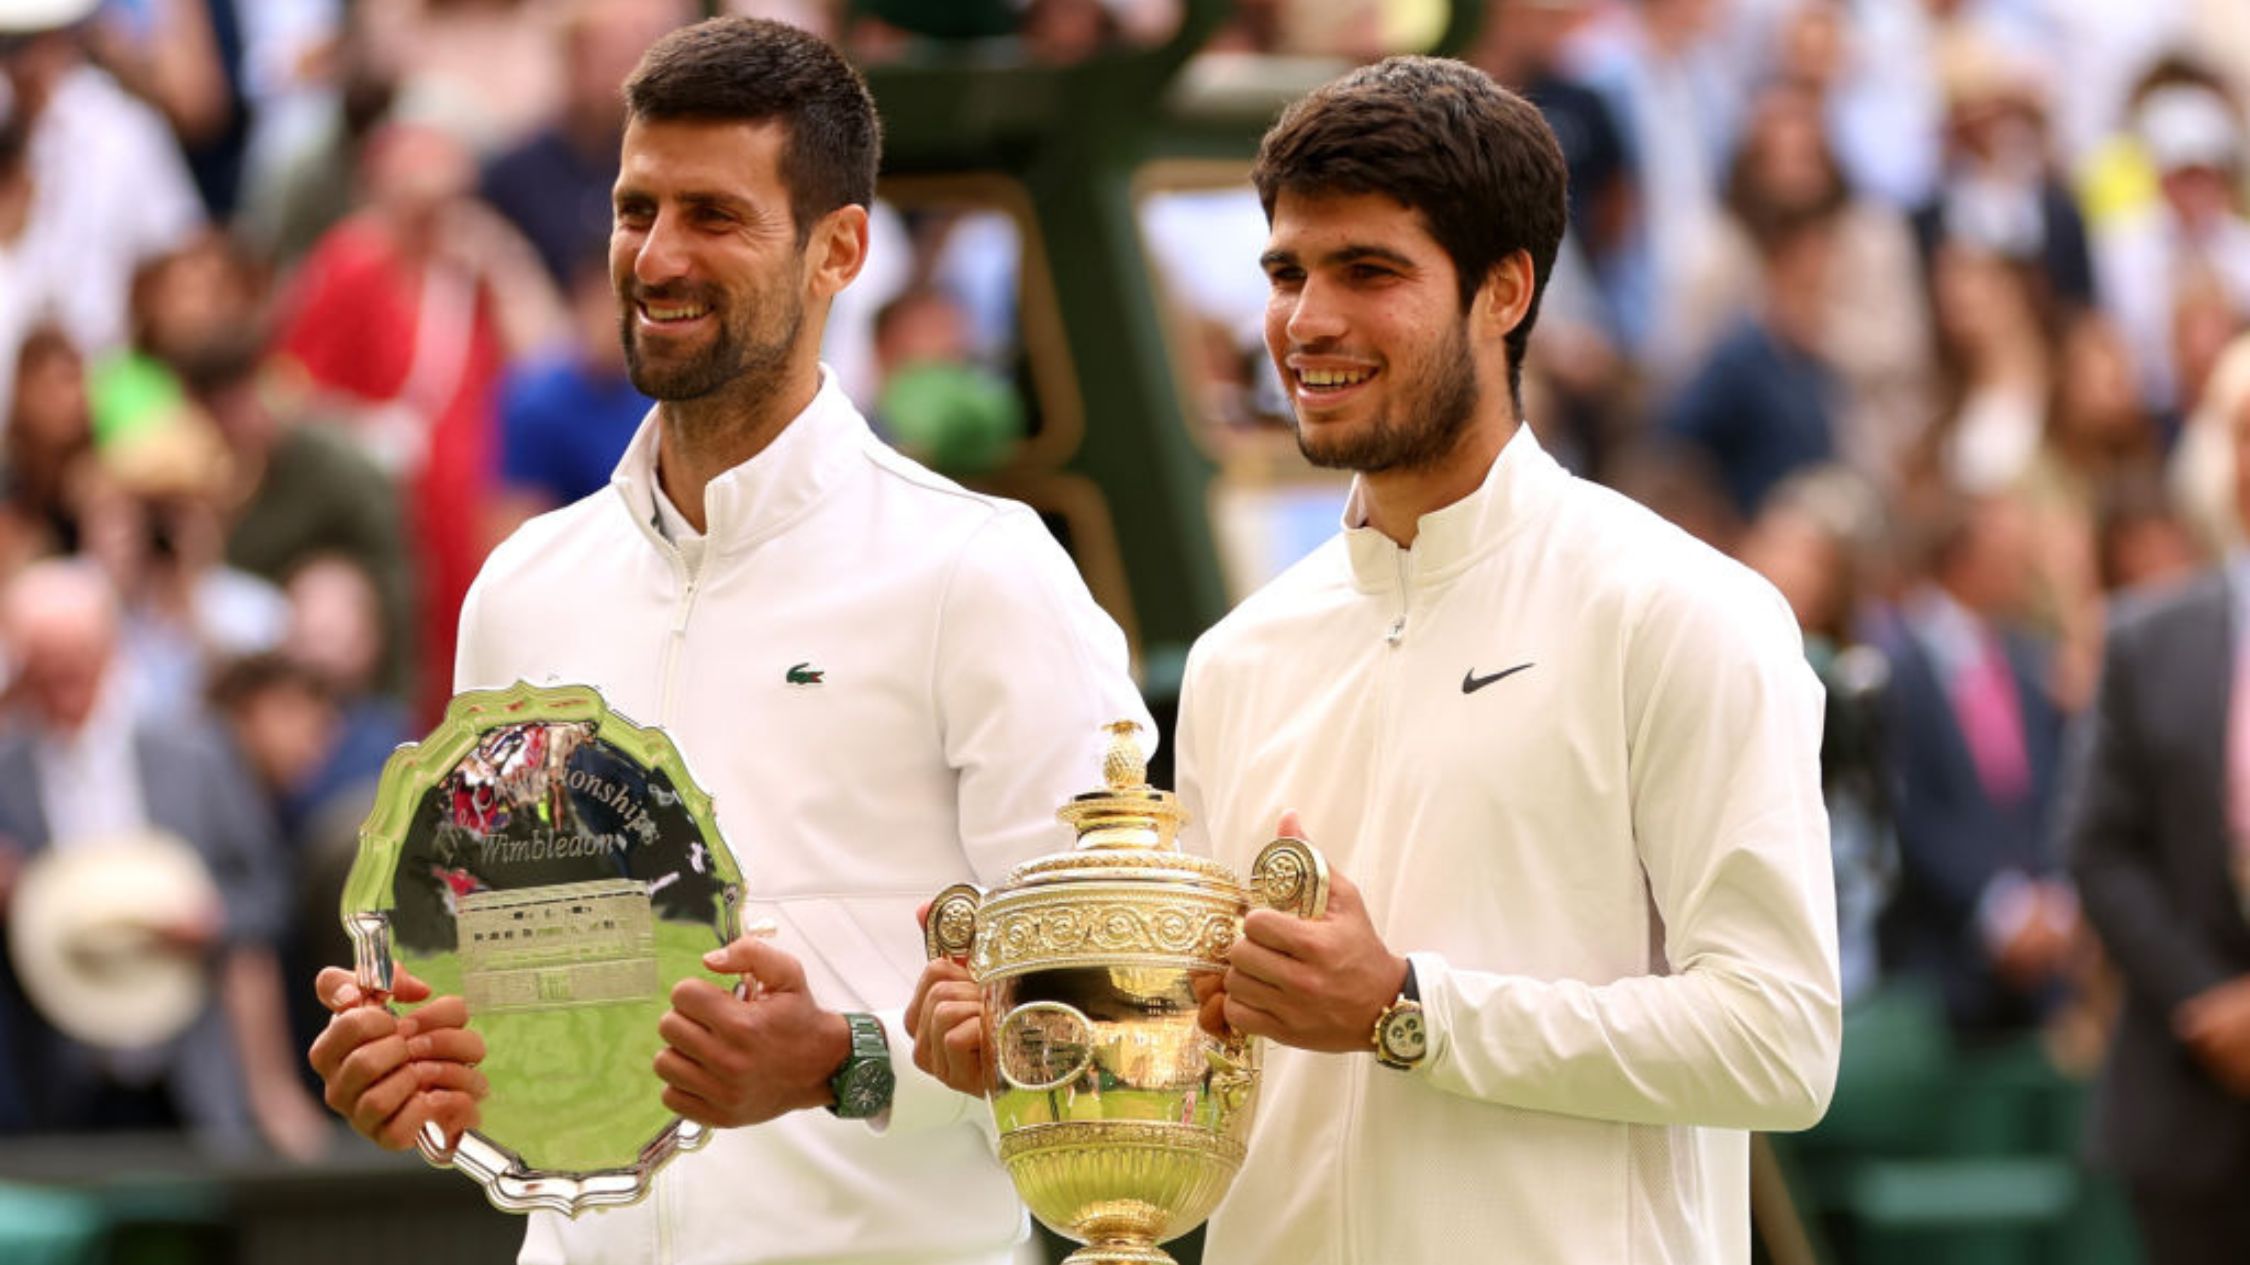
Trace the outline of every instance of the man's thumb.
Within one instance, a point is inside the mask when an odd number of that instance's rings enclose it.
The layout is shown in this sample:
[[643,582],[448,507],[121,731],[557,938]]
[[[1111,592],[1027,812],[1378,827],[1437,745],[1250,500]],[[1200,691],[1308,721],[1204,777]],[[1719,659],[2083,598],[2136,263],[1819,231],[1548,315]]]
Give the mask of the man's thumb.
[[762,935],[748,934],[704,955],[703,964],[714,972],[743,976],[755,980],[764,991],[796,991],[804,985],[802,967],[794,957],[772,945]]

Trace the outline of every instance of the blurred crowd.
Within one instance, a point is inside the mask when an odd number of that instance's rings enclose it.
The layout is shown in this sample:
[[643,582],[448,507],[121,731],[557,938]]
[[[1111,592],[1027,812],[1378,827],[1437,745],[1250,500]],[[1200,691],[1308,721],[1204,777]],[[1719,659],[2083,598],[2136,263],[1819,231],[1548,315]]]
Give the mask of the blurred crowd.
[[[1182,16],[1178,0],[739,0],[37,0],[55,21],[0,33],[0,793],[0,916],[51,841],[164,834],[191,845],[215,880],[215,903],[171,911],[155,934],[224,963],[204,1014],[157,1051],[101,1052],[50,1029],[10,967],[0,973],[0,1131],[183,1126],[213,1140],[308,1157],[329,1135],[301,1080],[311,966],[348,958],[332,908],[383,758],[433,720],[448,682],[456,610],[488,547],[524,518],[599,488],[648,405],[625,380],[605,252],[625,74],[657,33],[716,8],[777,16],[822,30],[868,63],[908,54],[919,39],[992,37],[1049,64],[1162,42]],[[2053,843],[2066,737],[2093,692],[2106,610],[2124,591],[2179,581],[2235,545],[2233,435],[2250,417],[2250,20],[2237,0],[1492,0],[1470,59],[1541,105],[1559,134],[1571,176],[1571,226],[1527,366],[1528,416],[1550,449],[1757,567],[1793,604],[1832,699],[1826,765],[1849,995],[1894,978],[1925,981],[1967,1038],[2043,1035],[2058,1064],[2081,1071],[2097,1056],[2107,985]],[[1015,228],[999,211],[880,208],[870,270],[838,306],[826,356],[843,386],[896,440],[955,472],[999,462],[1023,427]],[[1285,428],[1259,339],[1261,220],[1246,188],[1185,197],[1144,219],[1153,259],[1198,349],[1205,425],[1252,442]],[[1206,56],[1366,59],[1433,39],[1447,6],[1410,0],[1241,0]]]

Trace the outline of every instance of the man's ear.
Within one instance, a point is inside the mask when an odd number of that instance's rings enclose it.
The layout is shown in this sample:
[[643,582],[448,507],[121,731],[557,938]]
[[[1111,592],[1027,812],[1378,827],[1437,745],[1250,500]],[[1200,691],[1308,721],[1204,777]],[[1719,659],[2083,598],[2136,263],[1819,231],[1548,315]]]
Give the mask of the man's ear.
[[1472,315],[1478,340],[1499,342],[1522,323],[1530,307],[1535,291],[1535,272],[1529,251],[1519,249],[1494,264],[1473,300]]
[[866,262],[869,243],[869,215],[866,207],[849,203],[830,212],[818,219],[808,236],[806,253],[807,283],[812,298],[830,300],[856,277]]

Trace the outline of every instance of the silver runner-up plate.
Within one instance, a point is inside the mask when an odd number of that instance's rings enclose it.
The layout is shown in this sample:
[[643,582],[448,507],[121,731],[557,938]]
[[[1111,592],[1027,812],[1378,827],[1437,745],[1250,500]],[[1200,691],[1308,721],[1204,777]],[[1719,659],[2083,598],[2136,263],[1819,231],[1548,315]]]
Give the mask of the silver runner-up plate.
[[717,829],[712,804],[667,736],[618,716],[592,688],[518,685],[453,698],[442,722],[423,742],[402,747],[387,762],[341,902],[361,989],[388,997],[400,968],[431,985],[432,996],[461,995],[488,1051],[481,1067],[491,1087],[478,1124],[449,1152],[434,1125],[419,1140],[424,1157],[472,1176],[503,1211],[550,1209],[567,1214],[638,1201],[665,1161],[708,1140],[709,1130],[668,1111],[652,1063],[664,1044],[657,1030],[675,984],[690,977],[732,988],[735,980],[706,971],[700,958],[738,935],[742,874]]

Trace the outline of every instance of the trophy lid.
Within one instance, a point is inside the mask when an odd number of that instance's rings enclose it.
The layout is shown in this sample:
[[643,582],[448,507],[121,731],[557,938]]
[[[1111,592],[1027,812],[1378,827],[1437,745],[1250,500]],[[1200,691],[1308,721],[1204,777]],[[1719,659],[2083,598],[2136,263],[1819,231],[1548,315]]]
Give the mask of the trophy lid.
[[1008,888],[1076,879],[1183,881],[1240,890],[1234,874],[1221,863],[1180,852],[1176,836],[1189,817],[1174,794],[1148,785],[1146,756],[1136,736],[1141,726],[1130,720],[1118,720],[1105,727],[1111,737],[1103,759],[1104,787],[1077,795],[1058,811],[1057,817],[1078,832],[1074,849],[1031,860],[1015,868],[1004,886]]

